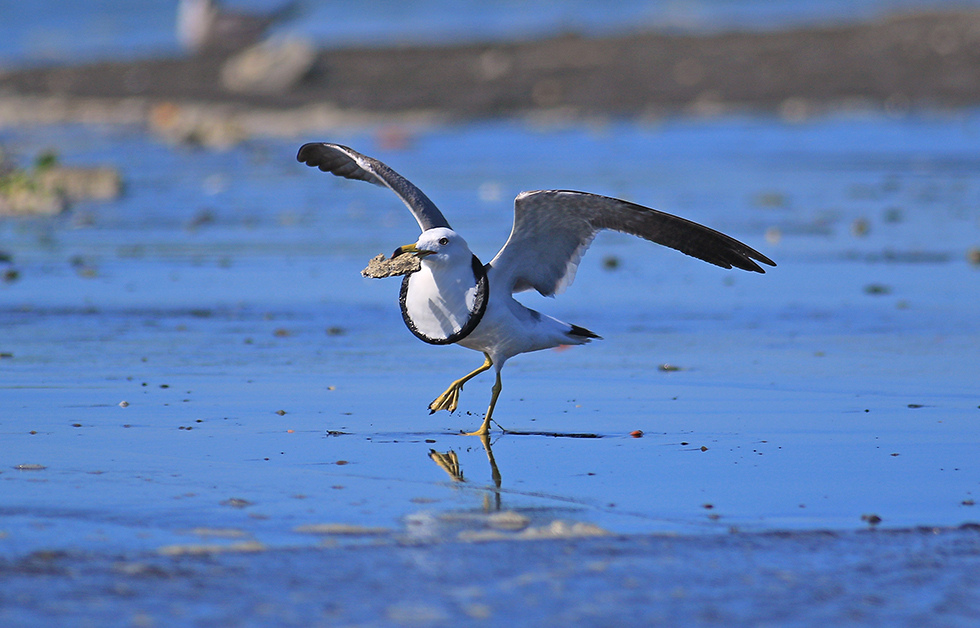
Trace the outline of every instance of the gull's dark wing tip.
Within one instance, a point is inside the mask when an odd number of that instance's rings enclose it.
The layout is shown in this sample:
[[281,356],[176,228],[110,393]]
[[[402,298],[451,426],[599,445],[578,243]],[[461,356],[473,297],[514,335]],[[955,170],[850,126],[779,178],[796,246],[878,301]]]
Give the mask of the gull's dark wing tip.
[[312,167],[318,167],[323,161],[332,146],[324,143],[307,143],[301,146],[297,154],[297,161]]
[[297,154],[297,161],[310,165],[314,165],[309,162],[313,159],[312,153],[322,144],[317,143],[307,143],[301,146]]
[[360,180],[391,189],[410,209],[423,231],[436,227],[449,227],[449,223],[435,205],[419,188],[378,160],[361,154],[346,146],[328,143],[308,143],[301,146],[297,154],[297,161],[343,178]]
[[766,271],[755,262],[759,262],[772,267],[777,267],[777,264],[766,256],[751,248],[746,246],[744,251],[733,251],[738,258],[730,260],[732,266],[743,270],[765,274]]
[[[758,261],[772,267],[777,267],[777,264],[766,256],[761,254],[762,253],[757,253],[757,256],[753,257]],[[758,272],[765,274],[765,269],[759,267]]]
[[297,161],[312,167],[318,167],[321,171],[331,173],[341,177],[359,179],[382,185],[375,174],[365,171],[354,158],[360,155],[348,147],[336,144],[322,143],[307,143],[300,148],[297,154]]

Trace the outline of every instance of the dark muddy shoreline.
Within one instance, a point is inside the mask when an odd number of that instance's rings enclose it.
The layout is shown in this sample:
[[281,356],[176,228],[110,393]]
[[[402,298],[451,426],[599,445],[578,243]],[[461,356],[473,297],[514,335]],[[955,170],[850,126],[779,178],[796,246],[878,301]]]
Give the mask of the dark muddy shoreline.
[[219,77],[224,58],[214,57],[150,59],[10,71],[0,77],[0,98],[134,99],[272,109],[317,105],[374,116],[425,111],[463,119],[503,117],[541,110],[558,110],[573,115],[641,116],[668,113],[705,113],[732,108],[777,111],[793,117],[826,107],[857,105],[899,111],[917,107],[959,107],[980,104],[980,12],[902,15],[851,25],[766,32],[730,32],[697,35],[651,32],[599,38],[568,36],[513,43],[377,48],[350,48],[318,51],[310,73],[290,90],[272,94],[233,93],[223,88]]

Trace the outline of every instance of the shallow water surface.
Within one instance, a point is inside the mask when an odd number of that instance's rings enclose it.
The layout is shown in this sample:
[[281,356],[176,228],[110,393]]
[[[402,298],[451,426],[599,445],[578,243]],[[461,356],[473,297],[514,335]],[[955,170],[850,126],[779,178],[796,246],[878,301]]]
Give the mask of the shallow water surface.
[[[608,532],[633,535],[853,531],[866,529],[949,528],[977,521],[980,345],[980,271],[966,256],[980,241],[980,184],[975,177],[980,117],[967,114],[949,117],[831,118],[792,126],[753,117],[573,128],[504,123],[416,131],[401,149],[386,149],[372,132],[290,141],[257,140],[237,149],[215,153],[162,145],[136,129],[52,128],[2,131],[5,149],[23,162],[53,146],[65,163],[116,165],[126,180],[126,196],[115,203],[78,205],[64,217],[0,222],[0,245],[19,277],[0,286],[0,433],[0,554],[10,569],[40,552],[168,555],[207,550],[311,549],[322,544],[405,544]],[[365,280],[357,274],[371,256],[414,240],[418,228],[395,196],[382,188],[337,179],[294,162],[299,142],[336,139],[388,162],[426,191],[485,261],[508,236],[513,195],[527,188],[576,188],[628,198],[713,226],[759,249],[780,265],[763,275],[726,271],[625,236],[604,233],[584,259],[573,287],[554,300],[522,295],[528,305],[599,332],[605,339],[585,347],[520,356],[508,363],[496,417],[506,429],[532,434],[494,434],[488,446],[457,432],[478,426],[489,398],[490,374],[468,383],[458,413],[429,415],[426,406],[448,383],[480,364],[479,355],[461,348],[423,346],[405,330],[397,308],[397,280]],[[461,478],[438,466],[431,452],[456,455]]]

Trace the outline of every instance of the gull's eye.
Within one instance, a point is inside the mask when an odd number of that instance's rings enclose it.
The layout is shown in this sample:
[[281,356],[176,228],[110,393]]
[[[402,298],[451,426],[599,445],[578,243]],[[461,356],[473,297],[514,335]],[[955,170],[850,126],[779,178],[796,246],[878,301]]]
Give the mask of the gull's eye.
[[443,246],[448,245],[449,241],[448,238],[444,237],[439,239],[438,243]]

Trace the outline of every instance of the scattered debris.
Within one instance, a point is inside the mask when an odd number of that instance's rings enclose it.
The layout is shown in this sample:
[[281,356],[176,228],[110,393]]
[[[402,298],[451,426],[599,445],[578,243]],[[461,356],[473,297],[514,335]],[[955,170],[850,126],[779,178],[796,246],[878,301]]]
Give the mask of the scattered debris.
[[165,546],[158,548],[157,552],[162,555],[167,556],[198,555],[202,555],[222,553],[247,553],[264,551],[267,546],[257,541],[247,541],[245,542],[228,544],[224,545],[218,544],[182,544]]
[[506,540],[527,540],[564,539],[603,536],[611,534],[606,530],[593,524],[581,522],[569,522],[557,520],[547,525],[526,528],[516,534],[501,530],[467,530],[459,533],[458,540],[472,542]]
[[389,534],[392,530],[382,527],[369,527],[349,524],[337,523],[325,523],[323,524],[311,524],[301,525],[294,528],[294,532],[303,534],[359,536],[364,535],[380,535]]
[[864,293],[870,295],[885,295],[890,294],[892,290],[891,287],[883,284],[869,284],[864,287]]
[[852,235],[856,237],[862,237],[867,235],[870,231],[870,223],[865,218],[858,218],[852,222],[850,229]]
[[180,105],[167,101],[153,105],[148,116],[149,126],[154,133],[166,140],[176,144],[186,144],[217,149],[228,149],[245,140],[248,136],[229,106],[213,106],[205,108],[201,106],[189,105]]
[[785,193],[777,191],[769,191],[756,194],[753,201],[756,206],[765,209],[783,209],[787,208],[789,204],[787,196]]
[[238,498],[231,498],[223,501],[219,503],[224,506],[228,506],[236,508],[244,508],[252,505],[252,502],[244,499]]
[[897,224],[903,222],[904,218],[904,213],[902,209],[898,207],[893,207],[886,209],[883,215],[883,219],[886,223],[893,224]]
[[249,533],[243,530],[234,528],[217,528],[197,527],[187,531],[187,533],[202,537],[221,538],[244,538],[249,536]]
[[71,167],[59,165],[56,154],[52,152],[41,153],[31,169],[21,169],[0,163],[0,216],[53,215],[61,213],[73,202],[88,200],[113,200],[122,194],[121,176],[116,169],[108,167]]
[[861,520],[868,523],[872,528],[876,526],[882,522],[882,518],[876,514],[864,514],[861,516]]
[[621,260],[617,256],[613,255],[606,255],[602,260],[602,268],[606,270],[610,271],[618,269],[621,265]]
[[490,527],[495,529],[516,531],[526,529],[530,523],[530,519],[526,516],[512,510],[491,513],[487,518],[487,522]]
[[782,237],[782,230],[778,227],[772,226],[767,228],[765,232],[765,241],[771,245],[776,245],[781,241]]

